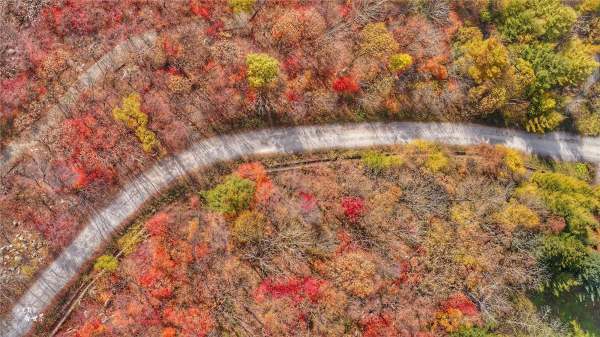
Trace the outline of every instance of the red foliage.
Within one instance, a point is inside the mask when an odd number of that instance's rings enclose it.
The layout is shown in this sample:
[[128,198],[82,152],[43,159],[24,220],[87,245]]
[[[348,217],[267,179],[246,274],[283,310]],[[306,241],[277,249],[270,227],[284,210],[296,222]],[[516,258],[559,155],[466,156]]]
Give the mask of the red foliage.
[[363,215],[365,210],[364,207],[364,200],[359,197],[346,197],[342,199],[341,206],[343,208],[345,216],[352,222],[356,222]]
[[111,147],[113,143],[104,141],[107,137],[103,135],[103,130],[98,124],[95,118],[89,115],[78,118],[68,119],[63,122],[63,141],[64,145],[71,148],[71,154],[68,163],[74,176],[71,186],[76,189],[82,189],[95,182],[113,183],[116,174],[114,170],[106,165],[100,156],[98,155],[97,150],[105,150]]
[[181,53],[183,49],[183,47],[178,41],[172,40],[166,37],[163,41],[163,49],[168,57],[178,57]]
[[317,200],[315,196],[312,194],[306,192],[301,191],[299,194],[301,205],[300,205],[302,212],[308,213],[309,212],[316,208],[317,204]]
[[14,106],[19,106],[27,98],[28,94],[28,85],[29,83],[27,74],[24,72],[17,75],[13,78],[4,80],[0,82],[0,101],[2,104],[6,104]]
[[214,328],[214,322],[210,312],[196,307],[192,307],[185,309],[168,306],[163,311],[163,318],[169,323],[179,327],[186,336],[203,337]]
[[279,298],[286,297],[292,299],[295,303],[299,303],[307,299],[315,303],[319,299],[322,287],[325,285],[326,281],[317,279],[310,277],[305,277],[303,278],[293,278],[277,281],[270,279],[263,280],[257,289],[255,295],[255,299],[259,302],[263,301],[267,298]]
[[210,8],[202,3],[203,1],[194,0],[190,0],[190,11],[194,14],[198,16],[202,17],[206,19],[209,19],[211,14],[211,8]]
[[392,318],[387,314],[379,314],[381,315],[372,316],[365,319],[361,322],[363,333],[362,337],[394,337],[399,335],[394,328],[392,322]]
[[224,29],[224,24],[222,20],[218,19],[217,19],[208,27],[207,27],[205,32],[207,36],[212,37],[214,37]]
[[34,226],[48,241],[57,247],[63,247],[67,245],[72,237],[72,235],[77,229],[76,221],[71,216],[62,215],[55,219],[36,219]]
[[352,78],[349,76],[344,76],[336,79],[333,83],[333,90],[339,93],[352,94],[353,94],[359,91],[359,87],[357,82]]
[[166,232],[167,228],[167,224],[168,224],[170,220],[168,214],[164,212],[159,212],[147,221],[144,225],[147,230],[151,236],[163,236]]
[[283,65],[284,68],[288,75],[292,78],[296,76],[300,71],[301,69],[301,65],[298,58],[293,56],[289,56],[284,60]]
[[456,293],[451,295],[448,299],[441,303],[441,307],[443,311],[447,311],[449,309],[455,309],[460,311],[463,315],[468,316],[476,316],[480,313],[477,307],[467,296],[462,293]]
[[286,92],[286,99],[290,102],[296,102],[300,101],[301,97],[298,93],[292,90],[290,90]]

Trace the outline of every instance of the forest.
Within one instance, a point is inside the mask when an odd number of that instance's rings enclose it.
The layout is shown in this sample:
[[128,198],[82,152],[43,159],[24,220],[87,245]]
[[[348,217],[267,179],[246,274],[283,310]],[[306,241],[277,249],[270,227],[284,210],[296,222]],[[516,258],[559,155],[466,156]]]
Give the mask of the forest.
[[[589,185],[590,171],[586,164],[544,161],[500,146],[450,147],[419,141],[406,146],[356,151],[334,151],[294,157],[270,157],[255,161],[226,164],[199,174],[199,184],[176,186],[159,201],[147,208],[95,261],[77,289],[89,289],[55,336],[450,336],[457,337],[544,336],[597,337],[600,325],[597,314],[600,290],[600,232],[598,228],[600,190]],[[63,314],[71,304],[67,301],[48,317],[48,324]],[[564,305],[572,300],[580,308],[576,311]],[[38,331],[49,331],[43,324]]]
[[[587,139],[600,136],[600,86],[599,82],[600,0],[8,0],[0,2],[0,319],[43,271],[69,245],[92,216],[117,196],[123,186],[156,164],[209,137],[267,128],[340,123],[410,121],[419,122],[473,123],[545,135],[558,131]],[[448,334],[460,336],[595,336],[599,322],[586,316],[598,296],[598,185],[592,185],[597,168],[590,164],[547,162],[548,158],[531,159],[511,150],[483,146],[454,152],[443,145],[418,142],[392,155],[378,150],[357,153],[352,160],[314,166],[316,170],[268,171],[268,163],[215,168],[208,181],[196,174],[197,182],[165,204],[155,223],[170,230],[153,233],[143,215],[131,227],[144,237],[131,253],[112,248],[88,277],[99,276],[92,289],[104,295],[105,302],[87,296],[59,333],[68,336],[159,334],[166,336],[312,335],[351,336],[434,336]],[[141,285],[142,259],[155,275]],[[142,317],[148,320],[119,325],[112,318]],[[336,279],[368,270],[361,282]],[[201,243],[208,245],[205,251],[175,257]],[[52,317],[38,321],[43,328],[58,322]],[[153,262],[153,249],[161,250],[163,262]],[[94,311],[102,320],[78,320]],[[306,213],[292,203],[311,204]],[[187,311],[162,312],[167,306]],[[532,327],[517,326],[532,319]],[[220,297],[210,298],[222,286]]]

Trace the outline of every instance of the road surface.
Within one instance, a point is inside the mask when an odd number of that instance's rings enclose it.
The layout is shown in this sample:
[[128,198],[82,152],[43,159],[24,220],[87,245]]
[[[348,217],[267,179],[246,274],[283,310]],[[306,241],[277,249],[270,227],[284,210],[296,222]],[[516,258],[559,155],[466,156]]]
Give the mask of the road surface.
[[1,337],[17,337],[25,335],[32,327],[34,318],[39,316],[52,302],[69,282],[75,279],[84,266],[127,220],[132,218],[144,203],[189,173],[216,163],[255,155],[300,153],[317,150],[354,148],[401,144],[417,139],[421,139],[450,144],[464,145],[484,143],[501,144],[520,150],[563,160],[580,160],[600,164],[600,138],[591,138],[562,133],[550,133],[543,135],[531,134],[519,131],[468,124],[394,122],[390,123],[374,123],[310,126],[261,130],[206,139],[194,144],[186,151],[174,156],[166,158],[125,185],[122,190],[108,206],[95,214],[76,238],[48,268],[43,272],[0,323]]

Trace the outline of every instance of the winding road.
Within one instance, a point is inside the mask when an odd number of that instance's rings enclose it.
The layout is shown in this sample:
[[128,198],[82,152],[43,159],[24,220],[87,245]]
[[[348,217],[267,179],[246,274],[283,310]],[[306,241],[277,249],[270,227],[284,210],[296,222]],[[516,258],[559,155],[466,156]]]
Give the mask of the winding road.
[[563,160],[581,160],[600,164],[600,138],[591,138],[556,132],[543,135],[536,135],[514,130],[465,124],[392,122],[387,124],[381,123],[311,126],[262,130],[205,139],[191,146],[189,150],[163,160],[128,183],[109,205],[95,214],[76,238],[48,268],[43,272],[0,323],[0,336],[5,337],[17,337],[25,335],[32,327],[35,317],[39,316],[77,275],[84,266],[127,220],[133,218],[143,204],[189,173],[216,163],[256,155],[300,153],[317,150],[353,148],[402,144],[417,139],[429,140],[449,144],[464,145],[484,143],[501,144],[520,150]]

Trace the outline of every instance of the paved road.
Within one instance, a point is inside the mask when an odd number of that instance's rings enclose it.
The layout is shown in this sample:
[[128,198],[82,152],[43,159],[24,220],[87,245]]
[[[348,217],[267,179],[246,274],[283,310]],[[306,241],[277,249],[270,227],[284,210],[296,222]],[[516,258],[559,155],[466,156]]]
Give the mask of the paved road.
[[70,116],[70,111],[75,105],[79,99],[82,93],[91,88],[98,82],[102,80],[105,74],[115,71],[129,60],[132,54],[143,54],[150,50],[154,45],[157,39],[157,33],[153,30],[140,35],[133,36],[120,43],[91,66],[83,73],[78,78],[69,88],[64,95],[58,99],[58,103],[54,106],[38,121],[29,129],[23,132],[20,137],[10,142],[0,153],[0,177],[5,175],[26,151],[35,151],[38,144],[38,139],[44,139],[48,133],[57,127],[62,120]]
[[126,220],[132,218],[140,207],[151,198],[188,173],[219,162],[263,154],[285,154],[337,148],[353,148],[407,143],[415,139],[422,139],[462,145],[485,143],[498,144],[563,160],[583,160],[600,164],[600,138],[589,138],[563,133],[551,133],[541,136],[518,131],[467,124],[423,123],[396,122],[387,124],[377,123],[301,127],[263,130],[206,139],[193,145],[189,150],[163,160],[127,184],[111,203],[93,217],[78,236],[40,276],[0,323],[1,337],[16,337],[25,335],[33,325],[32,319],[44,311],[70,281],[76,278],[79,272],[113,234]]

